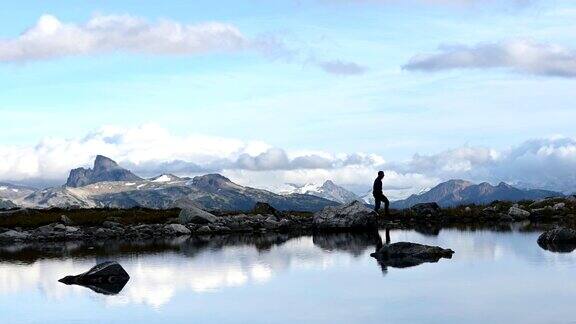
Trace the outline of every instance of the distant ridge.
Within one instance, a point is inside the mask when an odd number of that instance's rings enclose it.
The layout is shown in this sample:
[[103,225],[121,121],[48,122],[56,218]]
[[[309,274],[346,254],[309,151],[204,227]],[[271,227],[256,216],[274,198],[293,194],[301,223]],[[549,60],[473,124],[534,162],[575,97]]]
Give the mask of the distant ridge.
[[523,200],[532,200],[555,196],[563,196],[563,193],[545,190],[531,189],[524,190],[516,188],[503,182],[495,186],[485,182],[479,184],[475,184],[464,180],[450,180],[434,187],[428,191],[418,195],[413,195],[403,200],[396,201],[391,203],[392,207],[398,209],[408,208],[418,203],[435,202],[444,207],[450,207],[467,204],[488,204],[496,200],[516,202]]
[[[257,202],[263,202],[268,203],[278,210],[311,211],[317,211],[327,206],[335,206],[336,202],[312,195],[302,194],[294,194],[282,195],[273,193],[269,191],[242,186],[219,174],[209,174],[192,178],[194,179],[179,177],[172,174],[164,174],[148,179],[144,179],[121,167],[113,160],[104,156],[98,155],[95,160],[93,169],[79,168],[72,170],[65,186],[54,187],[28,192],[26,196],[19,196],[17,200],[11,200],[17,205],[29,208],[71,207],[80,208],[122,208],[143,207],[157,209],[165,209],[179,207],[182,203],[195,205],[207,210],[236,211],[247,211],[252,209]],[[4,192],[12,192],[10,188],[6,187]]]
[[322,185],[312,184],[299,185],[293,184],[286,184],[290,189],[284,189],[282,193],[287,194],[294,194],[294,193],[311,195],[319,197],[340,203],[347,203],[351,202],[355,200],[360,200],[360,197],[354,193],[336,184],[330,180],[326,180]]

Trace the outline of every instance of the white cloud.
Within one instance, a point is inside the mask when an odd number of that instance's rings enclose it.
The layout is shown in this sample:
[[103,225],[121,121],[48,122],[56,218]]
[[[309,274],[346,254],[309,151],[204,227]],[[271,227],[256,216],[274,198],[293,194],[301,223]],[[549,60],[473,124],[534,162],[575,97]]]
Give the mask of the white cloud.
[[58,18],[51,15],[42,15],[35,25],[14,39],[0,40],[0,61],[12,62],[48,59],[70,56],[105,53],[119,51],[164,55],[169,54],[173,55],[196,54],[218,51],[238,51],[257,47],[258,44],[247,38],[233,25],[216,22],[188,25],[168,20],[162,20],[155,23],[150,23],[142,19],[130,16],[97,16],[80,25],[61,22]]
[[[17,37],[10,39],[0,40],[0,62],[22,62],[55,59],[64,57],[122,52],[155,55],[193,55],[220,52],[234,52],[251,51],[270,59],[281,59],[288,62],[299,62],[298,51],[289,49],[273,35],[268,35],[251,38],[245,35],[235,25],[219,22],[210,22],[195,24],[187,24],[165,19],[152,23],[144,19],[128,15],[98,15],[82,24],[66,23],[52,15],[46,14],[40,17],[36,24]],[[365,68],[355,63],[335,60],[315,62],[325,73],[350,75],[363,73]]]
[[55,180],[63,184],[70,169],[80,166],[90,166],[95,155],[102,154],[117,160],[120,164],[143,176],[152,176],[167,172],[183,175],[192,175],[218,172],[243,185],[272,189],[279,188],[286,183],[321,183],[328,179],[360,193],[369,189],[376,172],[381,169],[386,171],[385,189],[392,197],[401,198],[449,179],[462,178],[477,182],[488,181],[495,183],[503,181],[528,187],[543,188],[568,192],[576,191],[576,139],[562,137],[531,140],[505,150],[466,146],[430,155],[415,154],[409,161],[385,161],[383,157],[374,154],[356,153],[336,153],[303,150],[290,152],[263,142],[198,135],[174,135],[158,125],[151,124],[133,128],[103,127],[80,138],[62,139],[48,138],[31,147],[0,147],[0,180],[11,181],[32,179]]
[[524,7],[536,1],[534,0],[320,0],[321,2],[330,3],[341,3],[364,4],[420,4],[429,5],[452,6],[458,6],[462,7],[469,6],[476,6],[480,5],[487,6],[503,6]]
[[410,59],[408,63],[402,67],[407,70],[424,71],[438,71],[456,69],[488,69],[497,68],[510,69],[517,72],[545,76],[553,76],[571,78],[576,77],[576,51],[558,45],[541,43],[529,40],[510,40],[497,43],[485,43],[472,46],[461,45],[441,46],[438,53],[417,55]]
[[564,191],[568,193],[576,192],[576,139],[564,137],[529,140],[519,145],[501,151],[480,147],[463,147],[438,153],[433,155],[416,155],[408,162],[397,167],[404,172],[415,172],[445,180],[453,178],[460,178],[469,179],[477,182],[484,181],[498,182],[503,181],[527,187]]
[[331,74],[346,75],[355,75],[364,74],[367,70],[367,68],[356,63],[352,62],[346,62],[338,60],[333,61],[329,61],[315,62],[319,67],[326,72]]

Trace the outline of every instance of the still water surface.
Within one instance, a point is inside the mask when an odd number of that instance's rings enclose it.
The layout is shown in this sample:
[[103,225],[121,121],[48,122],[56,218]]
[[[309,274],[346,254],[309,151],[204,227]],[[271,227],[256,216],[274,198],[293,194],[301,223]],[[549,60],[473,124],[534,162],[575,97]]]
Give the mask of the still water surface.
[[[252,236],[227,236],[151,242],[116,242],[98,246],[70,243],[38,246],[23,245],[0,248],[0,323],[34,322],[165,323],[183,322],[198,323],[295,323],[303,322],[324,323],[454,323],[471,322],[576,323],[576,253],[555,253],[541,249],[536,243],[538,233],[444,230],[436,235],[423,234],[413,231],[391,231],[392,242],[405,241],[441,246],[455,250],[454,258],[408,268],[382,268],[370,255],[374,250],[373,236],[349,234],[293,237],[284,235]],[[101,261],[117,260],[132,277],[118,295],[103,295],[81,286],[67,286],[57,281],[64,276],[84,272]]]

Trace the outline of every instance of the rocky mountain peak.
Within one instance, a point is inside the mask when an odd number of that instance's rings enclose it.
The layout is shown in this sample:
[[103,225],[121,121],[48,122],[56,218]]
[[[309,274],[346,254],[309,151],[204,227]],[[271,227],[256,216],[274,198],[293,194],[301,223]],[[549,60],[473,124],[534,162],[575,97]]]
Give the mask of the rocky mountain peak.
[[112,169],[119,168],[119,165],[113,160],[105,156],[101,155],[97,155],[95,159],[94,164],[93,170],[96,172],[104,171]]
[[330,180],[327,180],[323,183],[322,188],[329,189],[340,188],[334,182]]
[[234,183],[231,180],[219,174],[206,174],[208,175],[197,176],[193,178],[192,183],[196,186],[204,188],[220,189]]
[[79,168],[71,170],[65,186],[72,187],[80,187],[99,182],[108,181],[137,181],[144,180],[131,172],[119,166],[116,162],[109,158],[98,154],[95,160],[93,169]]

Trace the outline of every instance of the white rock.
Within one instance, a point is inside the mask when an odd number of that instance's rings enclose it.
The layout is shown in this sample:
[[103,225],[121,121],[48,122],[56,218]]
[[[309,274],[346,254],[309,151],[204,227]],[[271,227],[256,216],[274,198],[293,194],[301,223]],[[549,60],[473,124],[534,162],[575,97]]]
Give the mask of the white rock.
[[554,204],[553,209],[556,211],[561,210],[565,208],[565,203],[561,202],[559,203]]

